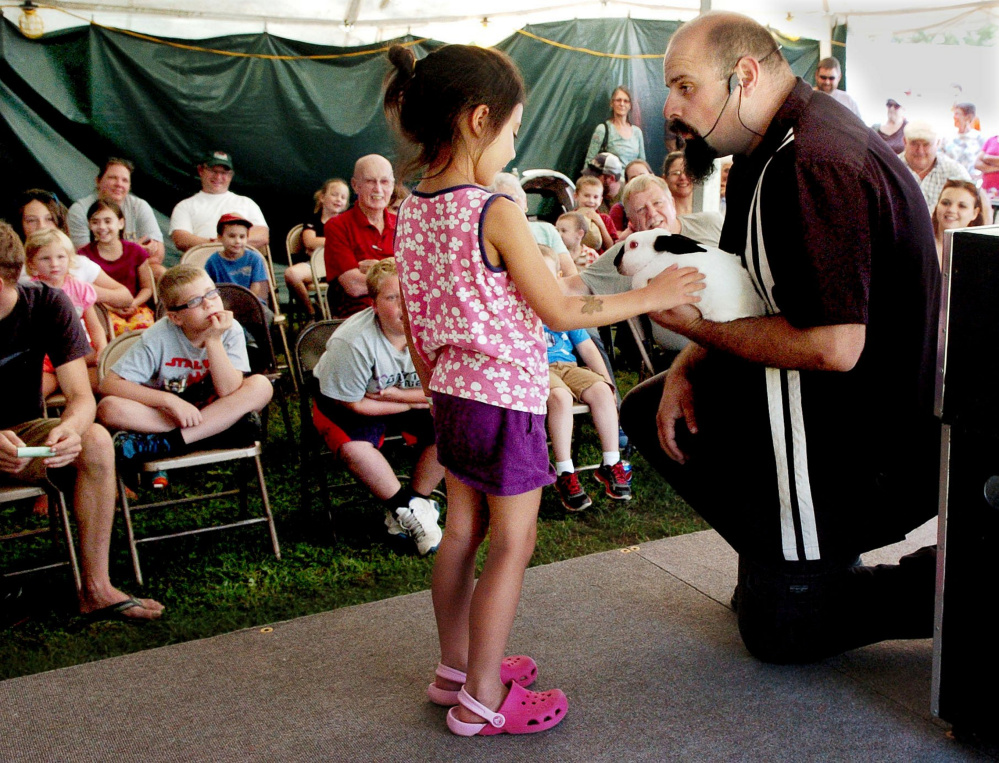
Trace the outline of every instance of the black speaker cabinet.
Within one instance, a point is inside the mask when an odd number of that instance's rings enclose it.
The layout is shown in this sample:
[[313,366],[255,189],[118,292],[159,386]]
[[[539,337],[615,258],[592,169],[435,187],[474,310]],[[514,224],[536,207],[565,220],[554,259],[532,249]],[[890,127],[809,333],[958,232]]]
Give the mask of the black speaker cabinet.
[[999,574],[999,225],[946,232],[943,262],[944,288],[941,310],[936,409],[942,420],[940,520],[932,694],[932,713],[953,725],[955,734],[993,743],[999,736],[999,631],[995,624]]

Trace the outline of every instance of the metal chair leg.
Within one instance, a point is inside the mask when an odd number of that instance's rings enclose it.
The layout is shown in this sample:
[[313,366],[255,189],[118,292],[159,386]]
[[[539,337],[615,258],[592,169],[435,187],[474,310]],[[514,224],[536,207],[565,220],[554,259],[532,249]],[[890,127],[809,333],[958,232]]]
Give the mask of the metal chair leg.
[[266,486],[263,469],[260,457],[257,455],[254,459],[262,502],[266,517],[275,557],[280,560],[280,549],[273,515],[270,504],[268,492]]
[[119,472],[118,481],[118,489],[125,521],[128,542],[130,554],[137,583],[139,586],[143,586],[143,578],[141,570],[129,503],[125,483]]
[[82,593],[83,587],[81,574],[71,529],[68,510],[64,494],[56,489],[48,491],[50,502],[50,511],[54,507],[59,512],[71,570],[78,595]]

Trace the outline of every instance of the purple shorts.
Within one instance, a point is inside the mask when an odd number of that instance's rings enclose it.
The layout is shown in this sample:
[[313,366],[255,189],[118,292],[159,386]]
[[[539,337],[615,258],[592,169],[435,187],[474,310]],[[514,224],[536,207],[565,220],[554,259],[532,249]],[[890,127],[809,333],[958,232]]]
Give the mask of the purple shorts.
[[433,409],[439,462],[463,483],[488,495],[505,496],[519,495],[553,483],[556,477],[549,460],[544,415],[515,411],[446,394],[433,392]]

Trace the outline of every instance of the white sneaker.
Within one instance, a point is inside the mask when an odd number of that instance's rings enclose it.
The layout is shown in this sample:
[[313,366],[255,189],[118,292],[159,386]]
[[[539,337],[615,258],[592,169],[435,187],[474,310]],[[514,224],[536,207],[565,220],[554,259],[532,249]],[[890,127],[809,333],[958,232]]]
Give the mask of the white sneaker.
[[437,523],[440,514],[435,502],[419,497],[413,497],[408,506],[402,507],[395,510],[396,518],[403,529],[414,542],[420,555],[423,556],[436,550],[444,534]]
[[403,539],[408,539],[408,536],[405,530],[399,523],[394,514],[386,509],[384,523],[387,529],[389,535]]

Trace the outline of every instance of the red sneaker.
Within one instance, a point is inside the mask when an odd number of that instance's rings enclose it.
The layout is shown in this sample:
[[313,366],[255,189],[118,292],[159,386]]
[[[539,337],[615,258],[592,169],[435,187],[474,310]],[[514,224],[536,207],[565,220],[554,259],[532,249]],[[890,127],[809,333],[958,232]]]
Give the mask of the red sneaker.
[[568,512],[579,512],[592,505],[592,501],[583,489],[575,472],[565,472],[557,477],[555,487],[561,501]]
[[613,465],[602,465],[594,473],[595,478],[604,485],[607,496],[615,500],[631,500],[630,474],[625,468],[624,462],[620,461]]

